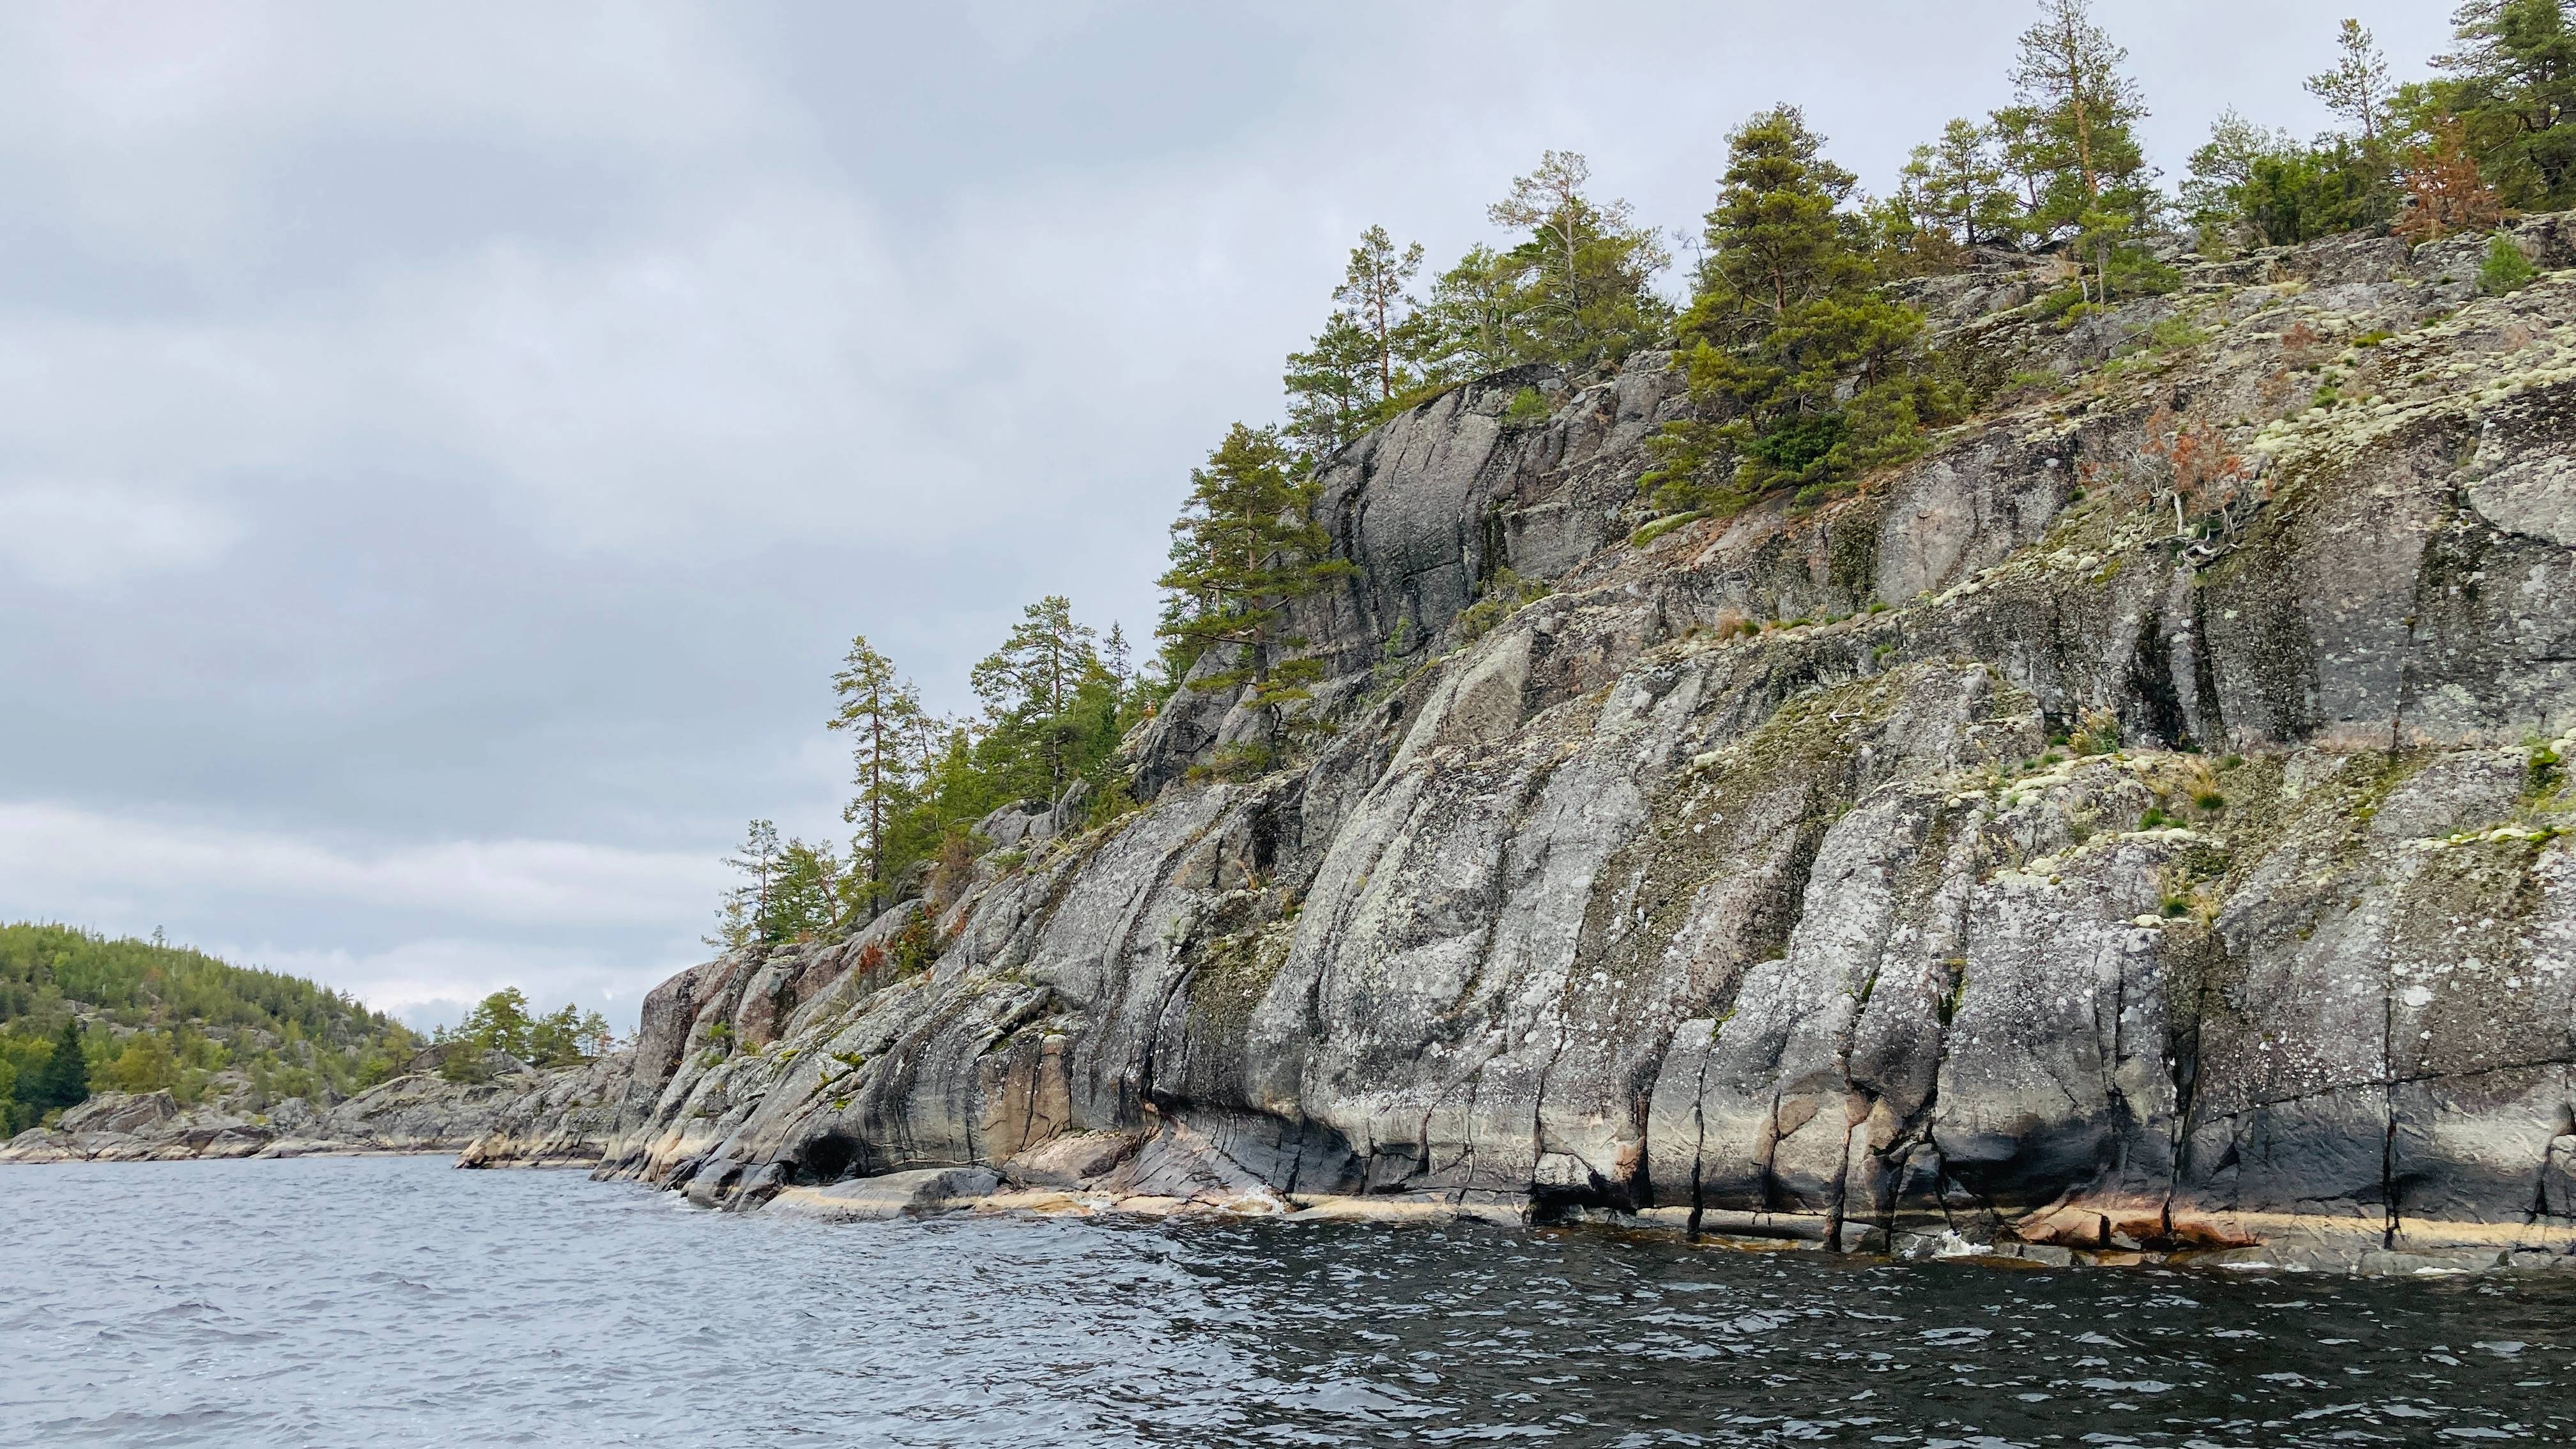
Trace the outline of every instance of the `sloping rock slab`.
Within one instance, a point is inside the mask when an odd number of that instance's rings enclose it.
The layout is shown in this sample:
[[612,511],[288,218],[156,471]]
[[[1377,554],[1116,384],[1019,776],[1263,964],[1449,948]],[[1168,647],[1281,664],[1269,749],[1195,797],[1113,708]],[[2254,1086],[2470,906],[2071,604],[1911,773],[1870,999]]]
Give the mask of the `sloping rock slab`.
[[770,1210],[829,1221],[881,1221],[945,1210],[994,1193],[999,1185],[997,1173],[985,1168],[945,1168],[899,1172],[816,1187],[791,1187],[782,1190],[769,1204]]

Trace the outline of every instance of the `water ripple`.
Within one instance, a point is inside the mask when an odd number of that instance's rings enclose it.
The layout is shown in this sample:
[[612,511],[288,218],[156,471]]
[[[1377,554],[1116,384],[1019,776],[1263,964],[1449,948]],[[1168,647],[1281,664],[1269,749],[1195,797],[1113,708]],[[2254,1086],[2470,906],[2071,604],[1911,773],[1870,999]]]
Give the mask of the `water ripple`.
[[2515,1279],[2366,1282],[2114,1272],[1997,1273],[1962,1264],[1894,1267],[1791,1254],[1734,1254],[1585,1234],[1240,1222],[1160,1226],[957,1220],[849,1227],[676,1210],[671,1196],[554,1173],[455,1173],[433,1158],[28,1167],[0,1172],[0,1211],[12,1225],[0,1285],[0,1445],[1017,1445],[1865,1445],[2565,1443],[2576,1439],[2576,1283]]

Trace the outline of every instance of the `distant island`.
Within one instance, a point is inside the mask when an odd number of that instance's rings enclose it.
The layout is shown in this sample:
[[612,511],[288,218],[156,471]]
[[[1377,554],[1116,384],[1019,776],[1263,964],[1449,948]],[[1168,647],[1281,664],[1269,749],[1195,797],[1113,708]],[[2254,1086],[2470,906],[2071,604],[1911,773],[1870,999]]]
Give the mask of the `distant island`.
[[459,1027],[423,1037],[345,994],[299,977],[232,964],[201,951],[152,939],[114,938],[60,924],[19,923],[0,926],[0,1110],[7,1130],[0,1161],[270,1155],[325,1151],[458,1151],[485,1130],[477,1106],[515,1095],[514,1088],[588,1063],[613,1045],[604,1020],[570,1005],[539,1017],[515,988],[487,996]]

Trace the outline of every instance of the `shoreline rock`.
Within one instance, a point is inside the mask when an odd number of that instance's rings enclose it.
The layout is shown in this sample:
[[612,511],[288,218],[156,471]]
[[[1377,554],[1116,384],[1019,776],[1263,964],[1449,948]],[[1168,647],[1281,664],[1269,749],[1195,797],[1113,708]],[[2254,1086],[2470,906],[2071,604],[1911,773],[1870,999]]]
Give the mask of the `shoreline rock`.
[[[1118,1194],[1078,1188],[1014,1188],[983,1169],[918,1169],[818,1187],[787,1187],[766,1201],[765,1210],[827,1223],[880,1222],[957,1215],[984,1217],[1186,1219],[1273,1218],[1284,1222],[1419,1225],[1465,1222],[1533,1230],[1611,1231],[1743,1252],[1827,1251],[1829,1228],[1824,1219],[1760,1213],[1708,1212],[1694,1228],[1686,1210],[1581,1211],[1533,1222],[1525,1205],[1501,1199],[1467,1200],[1423,1196],[1277,1195],[1261,1191],[1220,1199]],[[1855,1256],[1914,1262],[1957,1261],[2004,1267],[2105,1268],[2169,1266],[2204,1271],[2328,1272],[2358,1276],[2439,1276],[2497,1271],[2576,1273],[2576,1233],[2529,1238],[2516,1248],[2462,1247],[2450,1251],[2390,1252],[2378,1246],[2376,1234],[2354,1234],[2333,1219],[2307,1219],[2275,1225],[2285,1230],[2268,1245],[2159,1251],[2069,1247],[2016,1241],[1972,1242],[1950,1233],[1908,1235],[1899,1242],[1850,1252]]]
[[531,1098],[542,1100],[566,1078],[580,1077],[587,1069],[547,1072],[522,1067],[518,1073],[485,1083],[454,1083],[431,1073],[415,1073],[392,1079],[336,1104],[320,1107],[302,1098],[284,1099],[260,1114],[229,1110],[220,1104],[185,1109],[167,1091],[139,1094],[104,1092],[65,1112],[56,1129],[31,1128],[0,1144],[0,1164],[76,1161],[141,1161],[321,1155],[457,1154],[489,1134],[505,1113]]

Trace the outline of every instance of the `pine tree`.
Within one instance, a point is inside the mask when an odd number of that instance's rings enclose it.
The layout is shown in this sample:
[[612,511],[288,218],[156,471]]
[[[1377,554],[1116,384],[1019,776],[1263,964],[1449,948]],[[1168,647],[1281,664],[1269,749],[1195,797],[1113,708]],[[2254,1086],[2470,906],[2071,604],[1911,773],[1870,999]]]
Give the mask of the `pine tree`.
[[2351,128],[2319,136],[2313,145],[2301,145],[2285,131],[2268,131],[2231,109],[2222,113],[2205,144],[2193,152],[2180,197],[2184,216],[2200,232],[2203,248],[2227,250],[2238,244],[2289,245],[2390,222],[2402,205],[2395,146],[2392,141],[2394,88],[2372,35],[2355,20],[2345,19],[2337,32],[2337,64],[2303,83]]
[[1184,671],[1209,649],[1223,646],[1233,651],[1232,667],[1200,681],[1207,688],[1224,689],[1252,682],[1261,701],[1298,697],[1315,670],[1311,661],[1282,661],[1278,656],[1306,643],[1281,631],[1287,603],[1314,592],[1351,567],[1330,558],[1331,538],[1310,516],[1317,490],[1313,480],[1295,475],[1292,457],[1273,428],[1254,429],[1238,423],[1192,477],[1192,490],[1174,527],[1173,567],[1160,578],[1168,599],[1164,628]]
[[2399,202],[2384,144],[2335,134],[2321,138],[2315,146],[2301,146],[2285,132],[2267,132],[2229,109],[2213,127],[2210,140],[2193,153],[2181,196],[2185,215],[2201,233],[2203,246],[2226,249],[2234,244],[2289,245],[2386,222],[2396,213]]
[[1288,433],[1300,443],[1309,467],[1361,435],[1377,419],[1379,347],[1352,315],[1337,310],[1306,350],[1289,354],[1282,381],[1290,402]]
[[924,713],[916,687],[900,678],[893,662],[858,635],[832,682],[841,705],[826,726],[852,735],[856,795],[844,808],[843,819],[860,827],[852,852],[856,889],[870,916],[883,909],[893,867],[891,835],[902,812],[908,808]]
[[739,853],[725,858],[723,862],[744,877],[742,883],[728,891],[720,905],[717,931],[704,939],[706,944],[729,951],[757,942],[767,942],[772,893],[783,849],[773,822],[758,818],[749,823],[743,845],[738,848]]
[[2042,219],[2047,207],[2049,189],[2056,174],[2055,152],[2036,109],[2017,105],[2001,107],[1989,114],[1989,130],[1995,141],[1999,162],[2009,183],[2017,214],[2011,224],[2016,234],[2026,242],[2046,241],[2051,233]]
[[2338,60],[2333,68],[2305,79],[2304,88],[2325,102],[2330,110],[2358,127],[2361,141],[2375,146],[2385,125],[2387,110],[2393,91],[2386,62],[2370,33],[2357,19],[2347,18],[2341,22],[2338,35]]
[[1208,531],[1199,526],[1186,503],[1182,512],[1169,526],[1165,573],[1158,580],[1162,593],[1155,629],[1158,674],[1177,690],[1206,650],[1206,643],[1192,627],[1195,620],[1215,607],[1214,594],[1194,584],[1184,585],[1174,580],[1198,580],[1215,567],[1209,551]]
[[1132,648],[1120,623],[1114,620],[1111,628],[1103,638],[1099,652],[1100,662],[1109,674],[1122,698],[1127,694],[1134,679]]
[[1111,795],[1124,795],[1127,780],[1117,758],[1118,747],[1129,727],[1144,717],[1103,654],[1095,653],[1084,670],[1060,725],[1069,780],[1084,781],[1092,787],[1091,805],[1100,806]]
[[1990,130],[1965,117],[1949,120],[1937,142],[1915,146],[1900,176],[1901,193],[1917,223],[1964,248],[2001,240],[2011,235],[2016,211],[2011,193],[2004,188],[2006,171],[1995,153],[1995,137]]
[[2010,75],[2019,103],[2031,111],[2060,152],[2057,163],[2081,190],[2081,200],[2088,209],[2099,204],[2107,188],[2136,166],[2128,154],[2137,148],[2128,128],[2148,113],[2134,82],[2118,73],[2128,53],[2114,43],[2090,15],[2090,0],[2040,0],[2042,18],[2022,34],[2017,62]]
[[533,1060],[535,1053],[532,1038],[535,1025],[525,993],[516,987],[506,987],[487,996],[473,1008],[455,1033],[456,1039],[479,1051],[500,1051],[524,1060]]
[[756,934],[750,901],[740,888],[728,890],[721,899],[717,911],[717,924],[714,930],[701,938],[702,943],[721,952],[731,952],[750,944]]
[[2041,18],[2020,38],[2018,58],[2010,74],[2018,105],[1996,115],[1999,127],[2011,131],[2032,188],[2033,210],[2025,225],[2041,237],[2072,237],[2080,263],[2090,263],[2089,298],[2108,300],[2114,257],[2159,207],[2133,126],[2149,114],[2136,83],[2119,72],[2128,56],[2093,19],[2089,0],[2039,0]]
[[82,1034],[76,1020],[65,1018],[50,1056],[38,1072],[31,1097],[39,1111],[77,1106],[88,1098],[91,1090]]
[[1729,137],[1729,164],[1714,208],[1707,214],[1697,296],[1683,323],[1684,334],[1732,347],[1775,329],[1794,306],[1874,280],[1854,227],[1840,209],[1857,186],[1854,175],[1821,156],[1821,139],[1808,129],[1798,108],[1783,105],[1754,117]]
[[1283,382],[1289,397],[1288,435],[1300,441],[1310,467],[1388,416],[1397,397],[1421,382],[1411,365],[1426,325],[1416,319],[1416,303],[1406,289],[1422,262],[1422,248],[1416,243],[1399,251],[1383,226],[1370,226],[1350,253],[1344,277],[1331,294],[1336,308],[1306,350],[1289,354]]
[[605,1021],[596,1011],[585,1013],[571,1003],[543,1016],[535,1015],[526,994],[516,986],[502,988],[479,1002],[456,1028],[438,1030],[433,1040],[446,1047],[440,1073],[450,1081],[488,1081],[484,1053],[498,1051],[540,1068],[561,1068],[604,1054],[614,1040]]
[[1456,265],[1435,279],[1430,300],[1408,330],[1409,358],[1426,381],[1463,381],[1496,373],[1526,360],[1537,351],[1522,322],[1520,294],[1513,281],[1515,267],[1489,247],[1474,245]]
[[1729,137],[1729,166],[1706,224],[1699,293],[1682,321],[1692,396],[1702,419],[1674,425],[1657,442],[1663,458],[1644,480],[1665,507],[1731,511],[1776,488],[1817,489],[1911,450],[1921,423],[1948,410],[1947,398],[1919,375],[1921,315],[1878,294],[1868,225],[1843,205],[1856,188],[1852,175],[1823,157],[1820,142],[1795,107],[1784,105],[1755,116]]
[[1034,782],[1050,802],[1060,797],[1075,775],[1067,755],[1069,709],[1086,675],[1100,669],[1094,645],[1096,631],[1073,620],[1069,598],[1048,595],[1025,608],[1023,621],[1015,626],[1002,646],[974,667],[970,680],[998,731],[1009,731],[1032,742],[1039,767]]
[[964,841],[973,824],[998,807],[1026,797],[1027,753],[964,720],[932,720],[918,756],[916,800],[899,825],[896,871],[942,852],[954,841]]
[[1669,310],[1651,289],[1652,279],[1671,259],[1652,229],[1635,226],[1626,202],[1595,203],[1584,193],[1590,166],[1581,154],[1549,150],[1532,173],[1514,179],[1511,194],[1487,210],[1496,225],[1528,231],[1528,239],[1505,254],[1522,301],[1518,309],[1540,358],[1573,369],[1617,359],[1655,337],[1669,321]]
[[2192,153],[2180,196],[2185,218],[2206,232],[2234,223],[2244,215],[2248,190],[2254,185],[2258,166],[2266,160],[2295,152],[2296,144],[2286,132],[2267,131],[2229,107],[2213,124],[2209,140]]
[[792,838],[780,850],[779,863],[763,925],[763,938],[773,944],[813,939],[828,931],[843,912],[847,891],[840,862],[828,842],[816,844]]
[[1104,637],[1100,653],[1101,664],[1108,676],[1115,705],[1114,737],[1106,754],[1114,757],[1118,745],[1135,726],[1153,717],[1177,684],[1160,677],[1154,668],[1139,669],[1135,664],[1133,647],[1120,624],[1114,621],[1110,630]]
[[1406,289],[1423,262],[1423,247],[1415,242],[1399,252],[1383,226],[1371,225],[1350,253],[1343,282],[1334,290],[1333,298],[1353,324],[1369,338],[1377,362],[1378,402],[1382,407],[1408,388],[1399,386],[1405,329],[1417,304]]
[[556,1011],[534,1019],[529,1026],[523,1058],[540,1067],[562,1068],[604,1055],[613,1043],[613,1034],[597,1011],[582,1012],[575,1003],[567,1003]]

